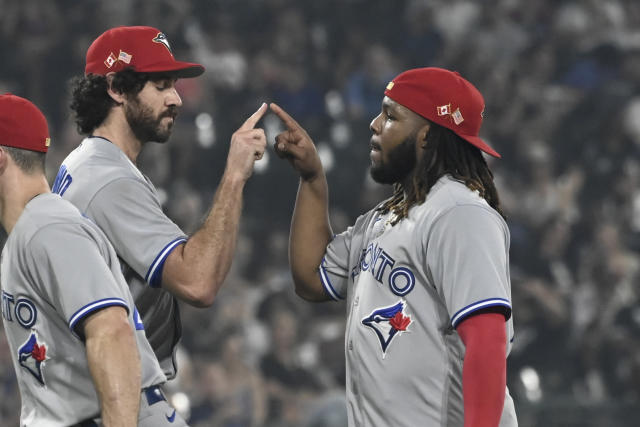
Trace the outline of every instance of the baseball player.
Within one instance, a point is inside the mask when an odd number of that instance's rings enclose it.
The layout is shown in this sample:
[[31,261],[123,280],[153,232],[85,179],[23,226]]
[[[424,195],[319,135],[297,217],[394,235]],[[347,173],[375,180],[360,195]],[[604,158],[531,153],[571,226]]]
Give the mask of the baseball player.
[[167,377],[174,378],[176,370],[174,353],[181,334],[180,318],[176,298],[198,307],[210,306],[230,267],[236,243],[242,204],[242,193],[245,183],[252,173],[254,161],[262,157],[266,144],[264,131],[254,127],[268,108],[264,103],[232,136],[226,167],[208,215],[200,229],[189,237],[164,214],[155,187],[136,167],[136,160],[144,145],[149,141],[164,142],[169,138],[177,112],[182,103],[175,86],[176,79],[196,77],[205,71],[200,64],[177,61],[173,56],[167,37],[155,27],[115,27],[100,35],[87,50],[85,75],[73,81],[72,106],[80,133],[90,135],[62,162],[52,190],[70,201],[99,226],[113,244],[124,267],[125,276],[143,319],[149,341]]
[[115,252],[102,231],[70,203],[51,193],[44,174],[45,155],[50,141],[45,117],[30,101],[7,93],[0,97],[0,220],[8,235],[1,259],[1,305],[4,328],[7,336],[22,399],[21,426],[48,427],[77,425],[88,426],[139,426],[186,425],[165,400],[159,387],[166,379],[145,336],[143,326],[124,278]]
[[492,175],[480,151],[499,158],[499,154],[478,137],[485,103],[479,91],[458,74],[437,67],[407,70],[387,85],[380,114],[369,124],[373,134],[370,143],[371,176],[379,183],[395,185],[394,195],[360,217],[343,233],[333,236],[328,217],[328,190],[325,175],[311,138],[286,112],[273,103],[270,108],[285,122],[287,130],[276,137],[276,152],[290,161],[301,177],[292,221],[289,253],[296,294],[310,301],[347,300],[346,349],[347,401],[349,426],[512,427],[517,425],[513,403],[506,387],[506,359],[513,334],[511,315],[509,264],[509,232],[502,215]]

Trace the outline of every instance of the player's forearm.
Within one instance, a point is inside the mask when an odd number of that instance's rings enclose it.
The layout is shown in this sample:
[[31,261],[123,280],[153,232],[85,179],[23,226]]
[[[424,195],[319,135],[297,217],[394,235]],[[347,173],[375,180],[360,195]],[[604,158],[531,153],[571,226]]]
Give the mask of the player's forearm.
[[326,248],[332,237],[332,232],[329,220],[328,207],[328,187],[324,173],[311,181],[301,180],[299,187],[291,225],[289,248],[289,256],[292,274],[296,288],[296,293],[304,299],[313,300],[324,300],[328,298],[322,287],[317,270],[323,258]]
[[[167,275],[163,274],[163,281],[168,282],[170,288],[176,296],[193,305],[203,307],[211,306],[217,293],[221,287],[231,266],[236,245],[243,202],[242,196],[245,180],[232,174],[225,173],[218,187],[210,210],[203,224],[176,253],[179,257],[179,265],[166,268]],[[171,255],[167,260],[170,264],[176,264]]]
[[102,422],[105,427],[119,426],[137,426],[141,385],[141,367],[135,338],[131,327],[127,320],[125,310],[120,307],[109,307],[91,316],[87,321],[85,326],[87,358],[89,367],[100,401]]
[[503,314],[486,313],[477,315],[462,322],[458,329],[466,348],[463,369],[464,427],[498,427],[504,404],[506,384],[506,335]]

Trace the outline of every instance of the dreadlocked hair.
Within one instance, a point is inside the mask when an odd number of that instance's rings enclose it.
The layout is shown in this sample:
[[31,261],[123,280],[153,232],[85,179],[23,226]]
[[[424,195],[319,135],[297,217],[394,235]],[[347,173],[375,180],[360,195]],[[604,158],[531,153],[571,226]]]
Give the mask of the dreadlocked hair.
[[396,217],[390,222],[394,225],[408,216],[408,212],[414,205],[423,203],[432,187],[442,176],[447,175],[462,183],[472,191],[477,191],[487,202],[490,206],[506,219],[505,215],[501,209],[499,197],[493,181],[493,175],[479,149],[461,138],[452,131],[431,121],[427,139],[427,144],[422,156],[418,161],[414,170],[410,188],[404,188],[403,183],[395,183],[393,195],[376,209],[383,214],[390,212]]

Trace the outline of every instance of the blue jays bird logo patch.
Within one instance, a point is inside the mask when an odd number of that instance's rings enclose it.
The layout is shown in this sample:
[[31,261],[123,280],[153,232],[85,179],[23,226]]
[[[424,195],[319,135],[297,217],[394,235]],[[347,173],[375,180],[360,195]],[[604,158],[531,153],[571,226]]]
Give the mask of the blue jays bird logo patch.
[[38,382],[43,385],[45,384],[42,371],[43,365],[47,359],[46,353],[47,351],[46,345],[42,342],[38,342],[37,332],[33,331],[32,332],[28,339],[18,350],[18,358],[19,364],[35,377]]
[[403,332],[408,332],[407,328],[412,322],[411,316],[405,314],[406,302],[400,299],[395,305],[374,310],[370,315],[362,320],[362,324],[372,329],[375,333],[381,345],[383,359],[386,355],[386,352],[392,340]]

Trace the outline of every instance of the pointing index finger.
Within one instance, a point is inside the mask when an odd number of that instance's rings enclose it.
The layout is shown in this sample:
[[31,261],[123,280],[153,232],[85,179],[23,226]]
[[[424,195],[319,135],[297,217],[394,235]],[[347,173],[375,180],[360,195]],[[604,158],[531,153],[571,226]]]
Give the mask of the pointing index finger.
[[254,128],[258,122],[264,115],[267,109],[267,104],[263,102],[259,109],[250,116],[243,124],[238,130],[249,130]]
[[271,110],[281,119],[289,130],[303,129],[298,123],[295,119],[294,119],[278,105],[272,102],[270,105]]

